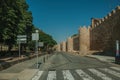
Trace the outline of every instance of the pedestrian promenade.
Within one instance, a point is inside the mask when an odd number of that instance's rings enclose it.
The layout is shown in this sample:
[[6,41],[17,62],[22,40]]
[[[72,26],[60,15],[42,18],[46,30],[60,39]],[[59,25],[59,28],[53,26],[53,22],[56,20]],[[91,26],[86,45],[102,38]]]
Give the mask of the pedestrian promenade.
[[115,57],[108,56],[98,55],[87,55],[87,57],[90,57],[95,58],[101,61],[113,63],[115,62]]
[[33,76],[35,76],[38,71],[38,69],[26,69],[22,71],[23,72],[17,73],[19,74],[10,79],[11,80],[31,80]]
[[[33,54],[29,56],[21,55],[21,57],[10,57],[0,58],[0,71],[5,69],[17,63],[22,62],[29,59],[36,57],[36,56],[37,55]],[[39,56],[41,55],[43,54],[39,54]]]

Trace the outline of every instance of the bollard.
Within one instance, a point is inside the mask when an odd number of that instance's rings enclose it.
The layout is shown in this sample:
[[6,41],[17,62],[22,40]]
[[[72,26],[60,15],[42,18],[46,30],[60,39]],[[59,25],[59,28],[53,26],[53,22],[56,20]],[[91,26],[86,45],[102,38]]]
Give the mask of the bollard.
[[43,58],[43,63],[45,63],[45,55]]
[[120,64],[120,60],[119,47],[119,42],[120,41],[116,40],[116,49],[115,62],[116,64]]
[[120,56],[116,56],[115,58],[115,62],[116,64],[120,64]]

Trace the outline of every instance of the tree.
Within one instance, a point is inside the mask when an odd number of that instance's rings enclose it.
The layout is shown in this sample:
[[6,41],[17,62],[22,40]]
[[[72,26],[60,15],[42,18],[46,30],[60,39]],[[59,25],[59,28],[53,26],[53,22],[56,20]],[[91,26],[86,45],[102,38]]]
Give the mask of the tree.
[[1,40],[0,41],[4,42],[5,43],[9,46],[9,51],[12,47],[14,43],[15,45],[16,40],[16,36],[18,33],[18,29],[19,31],[18,23],[21,21],[19,19],[21,18],[21,14],[19,10],[17,4],[16,6],[16,1],[14,0],[1,0],[0,3],[1,7],[0,5],[0,20],[1,18],[0,22],[1,20],[0,24],[0,28],[1,32],[0,30],[1,34],[0,32]]
[[27,4],[25,0],[17,0],[17,3],[22,14],[22,19],[20,20],[19,27],[21,27],[21,29],[19,33],[20,34],[26,34],[27,36],[27,40],[30,41],[31,39],[31,35],[34,29],[34,26],[32,22],[33,22],[33,20],[32,13],[28,10],[29,6]]
[[58,43],[56,43],[56,41],[51,37],[53,36],[51,36],[48,34],[47,34],[40,30],[39,33],[39,35],[40,41],[44,42],[44,49],[47,50],[50,48],[51,48]]
[[22,17],[22,20],[21,18],[20,22],[18,26],[20,27],[19,34],[20,36],[20,34],[23,35],[23,34],[26,35],[27,35],[27,45],[25,44],[20,45],[25,47],[26,46],[30,46],[32,43],[31,39],[31,35],[35,28],[32,22],[33,22],[33,19],[32,14],[28,9],[29,7],[27,3],[26,4],[26,0],[17,0],[17,5],[18,5],[20,10],[22,14],[21,13]]
[[[16,44],[17,36],[18,35],[27,35],[27,39],[28,45],[30,42],[30,45],[34,43],[31,42],[31,35],[34,31],[37,28],[33,25],[33,21],[32,12],[31,13],[28,9],[29,7],[27,3],[26,4],[26,0],[0,0],[0,42],[3,43],[7,44],[9,47],[9,51],[11,50],[12,46]],[[43,41],[45,45],[46,50],[49,47],[51,47],[56,44],[56,41],[52,38],[53,37],[49,35],[40,30],[39,29],[40,33],[39,31],[40,37],[40,41]]]

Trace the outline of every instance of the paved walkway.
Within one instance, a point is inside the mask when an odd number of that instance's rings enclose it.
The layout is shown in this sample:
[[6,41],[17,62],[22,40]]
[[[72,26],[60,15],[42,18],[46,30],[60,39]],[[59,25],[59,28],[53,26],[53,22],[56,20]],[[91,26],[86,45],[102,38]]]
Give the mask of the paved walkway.
[[[91,55],[86,55],[86,57],[94,58],[104,62],[115,63],[115,57],[109,56],[99,55],[95,55],[89,54]],[[80,54],[75,53],[77,54],[74,53],[71,53],[71,54],[80,56],[78,55]]]
[[95,58],[101,61],[113,63],[115,62],[115,57],[108,56],[96,55],[87,55],[87,57],[90,57]]
[[18,73],[0,73],[0,80],[8,80],[13,78],[13,77],[18,75]]
[[38,69],[25,69],[25,70],[19,73],[18,74],[18,75],[14,76],[14,78],[9,79],[11,80],[31,80],[36,73],[37,75]]
[[[29,57],[24,55],[21,55],[21,57],[12,57],[0,58],[0,71],[5,69],[17,63],[25,61],[32,58],[36,57],[36,55],[34,54],[30,55]],[[39,56],[43,54],[39,53]]]
[[38,69],[26,69],[24,70],[19,73],[0,73],[0,80],[31,80],[36,73],[37,75]]
[[[35,65],[36,61],[36,57],[34,58],[33,58],[29,60],[27,60],[23,62],[21,62],[10,67],[1,71],[0,72],[0,80],[31,80],[36,73],[37,73],[38,69],[34,69],[30,67],[34,65]],[[39,61],[43,63],[43,60],[45,56],[46,58],[50,55],[44,55],[39,57]]]

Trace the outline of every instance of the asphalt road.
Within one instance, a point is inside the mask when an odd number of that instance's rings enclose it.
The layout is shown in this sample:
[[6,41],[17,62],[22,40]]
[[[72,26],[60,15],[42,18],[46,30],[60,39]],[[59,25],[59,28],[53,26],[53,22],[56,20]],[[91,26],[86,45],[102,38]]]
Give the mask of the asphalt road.
[[110,64],[103,62],[101,62],[95,59],[87,57],[76,56],[71,54],[61,52],[57,52],[59,53],[56,53],[49,58],[50,59],[46,61],[44,65],[43,63],[40,67],[40,70],[52,70],[67,69],[72,69],[87,68],[92,68],[103,67],[107,67],[112,66]]
[[[60,52],[56,52],[56,53],[48,55],[49,54],[39,57],[39,70],[32,78],[32,80],[120,80],[120,67],[115,65],[113,65],[109,63],[100,61],[96,59],[88,57],[76,56],[68,53]],[[36,58],[30,60],[20,63],[19,63],[5,70],[1,71],[0,70],[1,75],[3,73],[9,73],[16,74],[26,69],[36,69]],[[27,75],[26,73],[25,75]]]
[[68,53],[61,52],[57,52],[49,58],[48,59],[45,63],[40,65],[39,70],[39,72],[31,79],[34,80],[119,80],[120,78],[120,67],[117,67],[108,63],[100,61],[96,59],[87,57],[76,56]]

